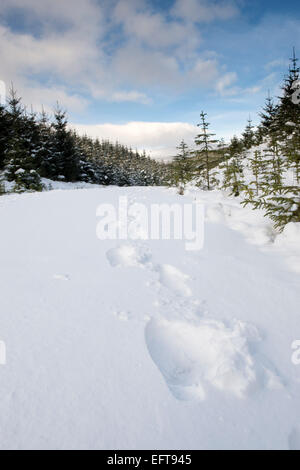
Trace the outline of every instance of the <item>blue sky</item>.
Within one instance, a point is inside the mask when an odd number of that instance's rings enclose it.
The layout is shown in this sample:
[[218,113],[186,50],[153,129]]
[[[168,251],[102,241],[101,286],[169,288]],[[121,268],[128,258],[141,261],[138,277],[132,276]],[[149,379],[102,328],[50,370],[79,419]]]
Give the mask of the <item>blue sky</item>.
[[68,111],[71,123],[81,132],[87,132],[91,135],[119,140],[134,147],[145,148],[154,156],[173,154],[178,142],[184,137],[189,144],[193,142],[200,111],[204,109],[209,115],[209,120],[218,136],[227,138],[241,132],[250,113],[254,121],[269,89],[276,96],[287,68],[293,45],[300,52],[300,9],[297,1],[221,0],[50,0],[0,0],[0,80],[13,83],[28,105],[32,104],[37,111],[42,104],[50,111],[57,99]]

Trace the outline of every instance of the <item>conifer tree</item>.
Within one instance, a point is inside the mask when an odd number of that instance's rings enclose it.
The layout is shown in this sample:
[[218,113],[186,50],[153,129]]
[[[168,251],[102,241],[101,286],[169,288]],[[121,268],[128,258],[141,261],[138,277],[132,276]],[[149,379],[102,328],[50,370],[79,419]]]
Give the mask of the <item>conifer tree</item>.
[[251,147],[255,145],[255,137],[254,126],[252,125],[252,121],[250,115],[249,118],[247,122],[247,125],[243,134],[242,135],[243,137],[243,141],[245,149],[250,149]]
[[231,140],[231,142],[228,149],[228,153],[226,153],[225,161],[222,166],[224,170],[223,177],[223,182],[222,187],[225,189],[230,189],[231,195],[234,195],[235,197],[239,196],[241,192],[244,188],[244,181],[243,168],[242,161],[244,156],[243,149],[243,144],[235,135]]
[[54,158],[54,137],[49,122],[48,117],[43,108],[38,123],[38,141],[36,149],[36,153],[35,157],[38,170],[41,176],[51,179],[55,174],[56,168]]
[[244,205],[251,203],[254,209],[262,209],[265,211],[265,215],[269,217],[274,223],[274,227],[282,231],[287,223],[294,222],[300,222],[300,195],[299,186],[286,186],[281,188],[280,194],[277,193],[275,188],[274,190],[270,189],[268,193],[256,199],[250,199],[243,201]]
[[35,165],[33,151],[34,144],[31,139],[31,134],[33,123],[32,116],[29,120],[21,104],[21,100],[17,96],[15,90],[11,88],[10,95],[8,102],[8,139],[7,146],[5,150],[5,175],[8,181],[15,181],[14,191],[20,192],[28,190],[33,191],[42,189],[40,178],[35,169]]
[[249,189],[252,184],[254,187],[256,196],[258,196],[261,188],[262,178],[266,164],[267,164],[263,158],[261,151],[257,150],[256,149],[253,156],[249,159],[250,167],[251,170],[254,177],[254,180],[250,182]]
[[179,194],[183,195],[184,193],[185,187],[188,182],[191,178],[191,165],[190,152],[187,144],[182,140],[177,148],[179,153],[174,157],[174,165],[175,181],[179,189]]
[[268,181],[268,177],[266,177],[266,170],[268,163],[265,159],[260,150],[256,150],[253,156],[249,158],[249,168],[251,171],[253,176],[253,180],[249,184],[245,184],[243,190],[244,188],[245,197],[243,201],[244,205],[250,204],[255,206],[265,192],[266,191],[266,187],[265,183]]
[[5,107],[0,104],[0,171],[4,168],[5,158],[5,151],[8,145],[8,116]]
[[58,105],[57,106],[54,113],[54,122],[52,126],[54,131],[53,146],[53,161],[54,173],[52,177],[72,182],[77,180],[80,172],[80,155],[79,150],[76,146],[71,133],[67,128],[68,121],[67,123],[66,113],[60,109]]
[[300,86],[299,80],[300,76],[300,69],[298,65],[298,58],[296,57],[295,48],[293,48],[293,55],[291,59],[290,58],[291,63],[288,74],[285,78],[283,86],[282,85],[283,95],[279,99],[279,106],[278,121],[281,128],[284,134],[289,135],[293,132],[293,125],[295,126],[300,125],[300,107],[299,102],[295,101],[294,97],[296,91]]
[[278,105],[275,105],[273,99],[270,94],[270,91],[268,91],[268,95],[265,102],[265,105],[262,110],[259,114],[261,121],[259,128],[261,129],[262,136],[266,136],[276,129],[277,120],[278,112]]
[[205,114],[203,110],[200,115],[201,121],[197,126],[201,128],[201,133],[196,136],[195,143],[199,149],[195,152],[198,162],[197,161],[198,170],[202,169],[204,161],[205,171],[205,176],[206,186],[209,191],[211,188],[211,171],[210,156],[210,152],[214,147],[218,140],[214,139],[215,134],[208,131],[210,124],[206,120],[207,112]]
[[289,135],[281,144],[281,152],[286,156],[287,160],[287,168],[292,169],[294,173],[294,177],[296,184],[300,185],[300,123],[297,125],[288,127],[293,127],[292,131]]

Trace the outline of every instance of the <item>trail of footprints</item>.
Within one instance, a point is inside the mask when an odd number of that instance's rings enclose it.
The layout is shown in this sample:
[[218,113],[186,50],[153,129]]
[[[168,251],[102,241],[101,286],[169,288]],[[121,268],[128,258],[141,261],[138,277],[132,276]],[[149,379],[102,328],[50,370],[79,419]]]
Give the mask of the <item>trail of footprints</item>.
[[[110,250],[106,254],[108,262],[114,267],[135,267],[148,270],[154,278],[148,284],[149,288],[156,286],[158,290],[158,298],[156,303],[159,313],[151,318],[147,323],[145,331],[145,338],[150,356],[160,371],[171,393],[179,400],[205,400],[210,388],[229,393],[241,398],[263,387],[274,389],[283,387],[279,374],[269,360],[259,353],[257,345],[261,340],[257,327],[250,324],[234,320],[229,324],[211,318],[204,313],[201,303],[193,297],[189,276],[174,266],[167,264],[153,264],[150,251],[141,246],[130,244],[124,244]],[[123,321],[128,321],[131,316],[121,313],[116,315]],[[292,435],[291,444],[298,440],[298,436]]]

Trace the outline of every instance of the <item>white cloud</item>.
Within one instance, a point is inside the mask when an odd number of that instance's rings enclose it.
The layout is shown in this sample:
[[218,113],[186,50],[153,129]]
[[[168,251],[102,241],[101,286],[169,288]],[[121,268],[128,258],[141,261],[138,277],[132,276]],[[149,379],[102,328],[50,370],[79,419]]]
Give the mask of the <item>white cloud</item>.
[[[88,100],[99,99],[115,102],[131,102],[149,105],[152,101],[149,97],[160,91],[170,95],[200,87],[214,89],[221,73],[221,68],[216,58],[207,58],[207,54],[198,52],[201,41],[199,30],[188,18],[178,20],[165,13],[154,13],[145,0],[110,1],[104,0],[99,3],[95,0],[44,0],[40,2],[33,0],[0,0],[0,49],[1,79],[8,83],[13,82],[22,94],[25,102],[29,104],[36,99],[37,93],[43,89],[40,101],[46,103],[57,89],[62,106],[68,106],[71,111],[81,109],[88,104]],[[26,13],[23,32],[14,31],[1,21],[7,12],[16,12],[16,8]],[[79,95],[89,97],[80,101]],[[176,1],[177,9],[180,2]]]
[[112,76],[118,77],[122,77],[122,81],[128,84],[133,84],[139,87],[145,87],[149,86],[160,87],[165,87],[177,83],[181,80],[178,62],[174,56],[169,56],[160,51],[151,51],[143,49],[140,45],[132,41],[127,44],[118,50],[112,60],[111,65],[111,70]]
[[216,20],[227,20],[237,15],[238,14],[238,10],[234,3],[229,1],[218,2],[213,0],[176,0],[175,4],[172,11],[173,15],[176,17],[193,22],[210,22]]
[[172,122],[168,123],[158,122],[130,122],[125,124],[110,124],[110,123],[95,125],[88,125],[72,124],[71,127],[76,129],[80,135],[86,134],[94,138],[107,139],[113,141],[117,140],[123,144],[136,148],[141,151],[145,149],[148,154],[157,159],[167,159],[177,154],[176,147],[183,138],[191,147],[194,143],[194,139],[198,132],[197,126],[182,122]]
[[219,75],[218,64],[215,59],[198,59],[189,74],[192,83],[198,83],[202,85],[211,85],[212,87]]
[[274,60],[269,62],[265,65],[265,69],[268,70],[285,67],[288,65],[288,61],[286,60],[280,59],[276,59]]
[[40,112],[43,107],[46,112],[52,114],[55,103],[57,102],[68,111],[71,110],[74,112],[82,112],[88,107],[89,101],[76,94],[71,94],[61,87],[40,87],[37,85],[34,87],[21,86],[16,89],[20,97],[26,95],[27,99],[27,103],[33,106],[33,108],[36,112]]
[[[32,0],[1,0],[0,9],[0,50],[1,78],[8,84],[13,82],[23,97],[26,104],[34,103],[37,96],[41,91],[39,102],[47,105],[50,97],[57,93],[54,103],[58,98],[64,106],[68,106],[71,111],[83,109],[87,101],[78,97],[82,91],[88,91],[91,76],[96,80],[100,80],[101,72],[101,63],[103,56],[101,49],[97,48],[96,41],[103,36],[104,31],[102,10],[91,0],[66,0],[62,2],[46,0],[39,2]],[[1,24],[1,17],[11,11],[16,14],[16,8],[25,13],[24,22],[25,28],[24,32],[16,32]],[[39,28],[39,36],[33,34],[37,24]],[[64,25],[61,29],[57,27],[57,21]]]
[[172,20],[167,21],[165,16],[160,13],[154,13],[149,10],[147,3],[142,0],[137,1],[135,0],[119,0],[114,11],[114,18],[118,24],[122,25],[128,37],[133,37],[152,48],[157,48],[161,49],[170,47],[179,46],[184,42],[189,42],[192,40],[194,48],[200,42],[200,35],[192,25]]
[[116,92],[112,94],[111,100],[115,102],[134,102],[144,104],[150,104],[152,101],[146,94],[134,91],[127,92],[125,91],[126,92],[119,91],[121,92]]
[[45,0],[41,1],[33,0],[1,0],[0,9],[0,15],[10,11],[14,12],[18,9],[27,14],[26,21],[29,24],[37,20],[42,24],[48,32],[57,29],[57,24],[63,24],[67,27],[71,28],[75,27],[77,30],[84,31],[91,36],[99,33],[99,27],[103,20],[102,10],[94,0]]
[[222,95],[225,95],[232,94],[233,91],[235,94],[235,90],[230,89],[229,87],[234,83],[237,81],[237,74],[234,72],[230,72],[232,73],[227,73],[223,75],[223,76],[219,78],[216,84],[216,91]]

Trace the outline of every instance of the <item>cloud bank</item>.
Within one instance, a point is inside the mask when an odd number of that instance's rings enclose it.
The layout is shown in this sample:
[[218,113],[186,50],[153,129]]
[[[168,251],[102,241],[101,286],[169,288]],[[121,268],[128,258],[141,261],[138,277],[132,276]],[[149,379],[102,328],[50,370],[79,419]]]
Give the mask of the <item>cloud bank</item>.
[[[72,111],[79,111],[96,99],[114,102],[128,102],[151,105],[154,93],[183,93],[193,88],[219,90],[224,73],[216,55],[210,56],[203,46],[203,41],[199,24],[217,20],[227,20],[239,12],[231,2],[219,2],[199,0],[176,0],[168,11],[154,11],[150,2],[143,0],[63,0],[0,0],[0,49],[1,79],[9,83],[13,81],[25,100],[37,106],[42,98],[44,106],[52,105],[57,98]],[[20,19],[19,23],[9,21],[12,17]]]
[[111,124],[87,125],[72,124],[71,127],[75,129],[81,135],[85,134],[91,137],[96,138],[113,141],[118,141],[125,145],[131,146],[141,151],[145,150],[152,157],[161,160],[168,160],[178,152],[173,143],[180,142],[183,138],[191,147],[194,143],[194,139],[198,132],[197,126],[182,122],[174,122],[170,123],[160,122],[131,122],[124,124]]

